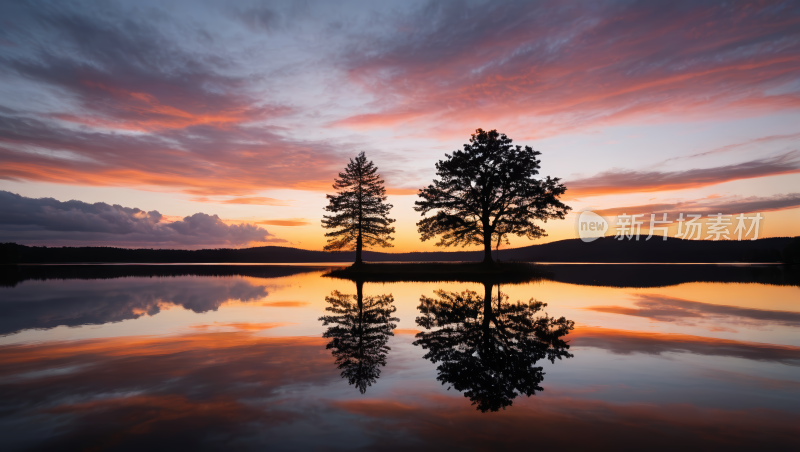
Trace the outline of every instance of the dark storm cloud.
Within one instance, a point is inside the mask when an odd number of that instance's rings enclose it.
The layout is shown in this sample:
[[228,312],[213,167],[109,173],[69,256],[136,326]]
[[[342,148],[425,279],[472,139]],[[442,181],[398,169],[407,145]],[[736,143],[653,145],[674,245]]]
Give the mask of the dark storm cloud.
[[181,246],[222,245],[242,245],[255,241],[278,241],[263,228],[249,224],[227,225],[218,216],[198,213],[173,222],[163,221],[162,215],[157,211],[146,212],[140,209],[102,203],[90,204],[76,200],[63,202],[50,198],[32,199],[5,191],[0,191],[0,203],[3,207],[3,214],[0,218],[0,241],[13,241],[21,243],[40,243],[55,244],[81,240],[84,244],[123,243],[135,243],[141,245],[177,245]]

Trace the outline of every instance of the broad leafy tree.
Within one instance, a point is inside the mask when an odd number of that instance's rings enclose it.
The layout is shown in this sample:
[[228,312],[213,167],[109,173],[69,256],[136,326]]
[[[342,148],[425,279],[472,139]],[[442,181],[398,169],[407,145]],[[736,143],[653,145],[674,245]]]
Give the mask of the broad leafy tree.
[[562,317],[557,319],[546,315],[537,315],[547,304],[531,299],[528,303],[508,303],[508,297],[499,293],[497,297],[491,297],[492,285],[486,284],[484,298],[472,291],[455,292],[435,291],[436,298],[421,296],[419,309],[422,315],[415,322],[426,330],[417,334],[414,344],[426,350],[424,357],[437,364],[438,380],[463,393],[481,411],[496,411],[511,405],[519,394],[530,396],[543,389],[540,385],[544,378],[543,368],[535,364],[544,358],[552,362],[573,356],[568,351],[569,345],[563,338],[575,327],[573,322]]
[[368,161],[363,151],[355,159],[351,159],[344,172],[340,173],[332,187],[339,192],[334,195],[327,195],[330,204],[324,209],[334,215],[323,215],[322,227],[335,230],[325,234],[329,239],[324,249],[328,251],[346,249],[356,249],[356,264],[362,264],[362,250],[364,246],[393,247],[390,241],[395,239],[390,235],[395,232],[395,228],[390,226],[395,220],[387,217],[393,205],[387,203],[384,182],[372,161]]
[[491,248],[493,241],[499,244],[508,235],[527,236],[530,240],[545,236],[545,231],[535,221],[545,222],[550,219],[563,219],[570,208],[558,200],[567,189],[558,178],[538,177],[541,162],[537,158],[540,153],[527,146],[512,145],[511,139],[495,130],[487,131],[478,128],[463,149],[446,155],[446,159],[439,161],[436,165],[438,179],[426,188],[420,190],[415,209],[423,215],[433,213],[417,223],[423,241],[439,236],[437,246],[468,245],[484,245],[484,263],[492,263]]

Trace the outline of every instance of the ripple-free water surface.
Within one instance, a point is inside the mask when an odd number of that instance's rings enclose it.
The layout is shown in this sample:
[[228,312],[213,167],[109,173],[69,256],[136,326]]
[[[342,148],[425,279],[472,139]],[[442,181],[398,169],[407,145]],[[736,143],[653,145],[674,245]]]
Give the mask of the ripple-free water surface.
[[[166,272],[155,268],[97,272],[57,269],[35,278],[19,277],[0,289],[0,436],[4,450],[49,449],[144,450],[177,449],[332,450],[481,449],[557,447],[562,449],[766,449],[800,449],[800,286],[780,268],[766,269],[775,277],[728,278],[717,268],[710,283],[665,277],[666,283],[641,284],[617,274],[612,286],[590,276],[601,267],[585,265],[564,278],[516,285],[493,286],[492,322],[486,322],[485,287],[476,283],[364,283],[360,303],[355,282],[322,277],[328,268],[304,266],[272,267],[249,271],[233,269]],[[558,327],[533,324],[547,315],[554,322],[575,322],[562,344],[545,333]],[[531,299],[548,304],[537,310],[527,304]]]

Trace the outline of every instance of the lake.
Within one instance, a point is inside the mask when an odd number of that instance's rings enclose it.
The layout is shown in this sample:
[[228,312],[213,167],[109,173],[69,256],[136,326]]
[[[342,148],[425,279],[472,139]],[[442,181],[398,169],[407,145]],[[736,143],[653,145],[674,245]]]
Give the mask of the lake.
[[475,282],[356,282],[324,276],[334,265],[24,266],[4,268],[0,300],[0,433],[4,450],[207,450],[385,450],[498,449],[507,447],[577,449],[754,449],[800,450],[800,287],[797,266],[726,265],[551,265],[545,278],[518,284],[486,285]]

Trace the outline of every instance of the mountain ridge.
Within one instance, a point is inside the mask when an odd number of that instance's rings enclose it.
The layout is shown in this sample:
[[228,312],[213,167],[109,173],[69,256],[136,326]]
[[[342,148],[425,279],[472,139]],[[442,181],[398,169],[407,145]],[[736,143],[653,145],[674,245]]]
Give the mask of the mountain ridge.
[[[765,238],[752,241],[696,241],[671,238],[665,241],[656,236],[649,241],[619,241],[608,236],[589,243],[574,238],[499,251],[499,259],[505,261],[615,263],[694,263],[781,262],[783,249],[792,237]],[[0,263],[7,264],[70,263],[287,263],[354,262],[355,251],[328,252],[277,246],[270,246],[239,249],[203,249],[199,250],[137,249],[106,247],[41,247],[21,245],[14,243],[2,243],[0,247]],[[437,262],[480,261],[483,257],[483,251],[445,251],[390,253],[364,250],[364,260],[370,262]]]

